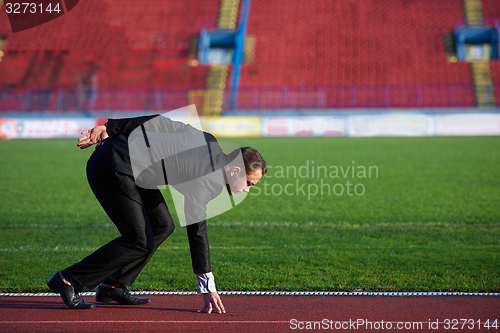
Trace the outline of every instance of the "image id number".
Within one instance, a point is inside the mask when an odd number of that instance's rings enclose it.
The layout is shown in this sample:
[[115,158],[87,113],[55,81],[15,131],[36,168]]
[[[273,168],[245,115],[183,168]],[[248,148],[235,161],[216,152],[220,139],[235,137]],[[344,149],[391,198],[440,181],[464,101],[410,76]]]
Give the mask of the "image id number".
[[498,322],[498,318],[493,321],[489,320],[483,321],[479,320],[475,321],[472,319],[444,319],[444,330],[460,330],[462,331],[466,329],[489,329],[491,328],[496,330],[499,327]]
[[19,14],[32,13],[32,14],[39,13],[50,13],[55,12],[60,13],[61,10],[57,2],[54,7],[50,2],[44,9],[42,4],[30,3],[5,3],[6,9],[7,14]]

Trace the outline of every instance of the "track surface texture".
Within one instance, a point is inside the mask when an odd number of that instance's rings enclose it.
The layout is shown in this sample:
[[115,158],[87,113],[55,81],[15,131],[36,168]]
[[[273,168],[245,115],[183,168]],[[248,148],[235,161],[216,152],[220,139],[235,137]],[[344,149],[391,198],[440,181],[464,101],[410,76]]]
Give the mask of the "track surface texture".
[[[208,332],[284,332],[307,331],[370,332],[392,331],[397,332],[500,332],[500,328],[484,327],[486,320],[490,325],[500,321],[500,297],[496,296],[309,296],[225,295],[221,296],[227,311],[226,314],[208,314],[195,312],[202,304],[201,296],[194,295],[150,295],[152,302],[142,306],[124,306],[116,304],[96,304],[96,308],[88,310],[72,310],[67,308],[59,297],[54,296],[22,297],[0,297],[0,332]],[[89,302],[95,301],[92,296],[84,296],[85,300]]]

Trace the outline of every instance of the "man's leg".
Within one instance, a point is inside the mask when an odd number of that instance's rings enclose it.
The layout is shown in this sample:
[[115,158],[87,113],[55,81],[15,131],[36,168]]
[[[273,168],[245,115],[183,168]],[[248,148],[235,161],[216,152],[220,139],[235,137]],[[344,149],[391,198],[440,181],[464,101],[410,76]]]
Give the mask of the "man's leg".
[[173,220],[162,195],[159,190],[147,190],[141,189],[140,192],[150,229],[151,229],[154,241],[151,250],[148,255],[140,258],[126,265],[118,272],[115,275],[111,276],[104,282],[108,285],[112,286],[118,284],[132,285],[135,280],[146,264],[163,241],[171,235],[175,228]]
[[[119,275],[123,268],[134,262],[148,257],[154,246],[154,236],[148,218],[148,214],[143,206],[139,191],[132,178],[115,174],[104,174],[96,170],[88,170],[88,180],[93,192],[103,208],[120,232],[121,236],[100,248],[88,257],[66,269],[62,273],[65,279],[72,283],[76,291],[86,291],[91,290],[110,276]],[[117,281],[127,285],[132,285],[133,280],[123,280]]]
[[140,190],[144,208],[146,212],[148,222],[154,238],[154,242],[153,247],[148,256],[140,258],[128,264],[117,273],[100,284],[97,290],[96,301],[107,303],[114,301],[124,304],[131,305],[138,305],[150,303],[151,299],[147,298],[132,297],[126,287],[120,281],[130,281],[125,284],[131,285],[159,246],[174,230],[174,223],[162,196],[160,190]]

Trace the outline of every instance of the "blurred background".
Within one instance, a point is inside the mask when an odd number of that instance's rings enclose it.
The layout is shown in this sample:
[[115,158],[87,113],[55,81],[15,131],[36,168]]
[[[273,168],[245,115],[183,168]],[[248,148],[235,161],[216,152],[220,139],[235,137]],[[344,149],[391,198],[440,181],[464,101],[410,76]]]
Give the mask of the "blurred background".
[[72,137],[91,123],[103,123],[106,118],[165,112],[194,103],[200,116],[206,117],[205,128],[220,136],[352,136],[499,135],[500,127],[496,96],[500,93],[499,33],[500,4],[499,0],[341,0],[203,0],[181,1],[150,0],[143,2],[132,0],[71,0],[71,4],[52,0],[65,5],[60,17],[36,27],[13,33],[3,3],[0,12],[0,137]]

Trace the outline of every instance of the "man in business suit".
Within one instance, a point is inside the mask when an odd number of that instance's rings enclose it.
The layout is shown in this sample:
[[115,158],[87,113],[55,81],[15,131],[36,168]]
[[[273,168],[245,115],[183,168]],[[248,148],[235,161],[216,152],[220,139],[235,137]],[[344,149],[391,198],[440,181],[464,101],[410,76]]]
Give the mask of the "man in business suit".
[[[266,163],[258,151],[249,147],[238,149],[227,155],[223,153],[215,138],[211,134],[197,130],[189,125],[174,121],[162,115],[122,119],[110,119],[107,124],[83,132],[78,144],[82,150],[96,144],[96,149],[87,162],[87,177],[91,188],[99,202],[119,231],[121,236],[100,248],[81,261],[55,274],[47,284],[55,292],[59,293],[68,307],[76,309],[93,309],[94,304],[85,302],[79,297],[79,292],[92,290],[98,285],[96,300],[103,303],[117,302],[121,304],[134,305],[149,303],[151,299],[132,297],[126,287],[131,286],[140,272],[159,246],[174,231],[174,223],[162,195],[156,186],[166,184],[171,185],[184,195],[184,209],[193,268],[197,278],[197,291],[203,295],[204,306],[198,311],[225,313],[225,308],[217,293],[211,268],[206,225],[206,204],[226,189],[230,195],[249,191],[250,187],[256,184],[266,171]],[[161,147],[161,152],[155,151],[154,147]]]

